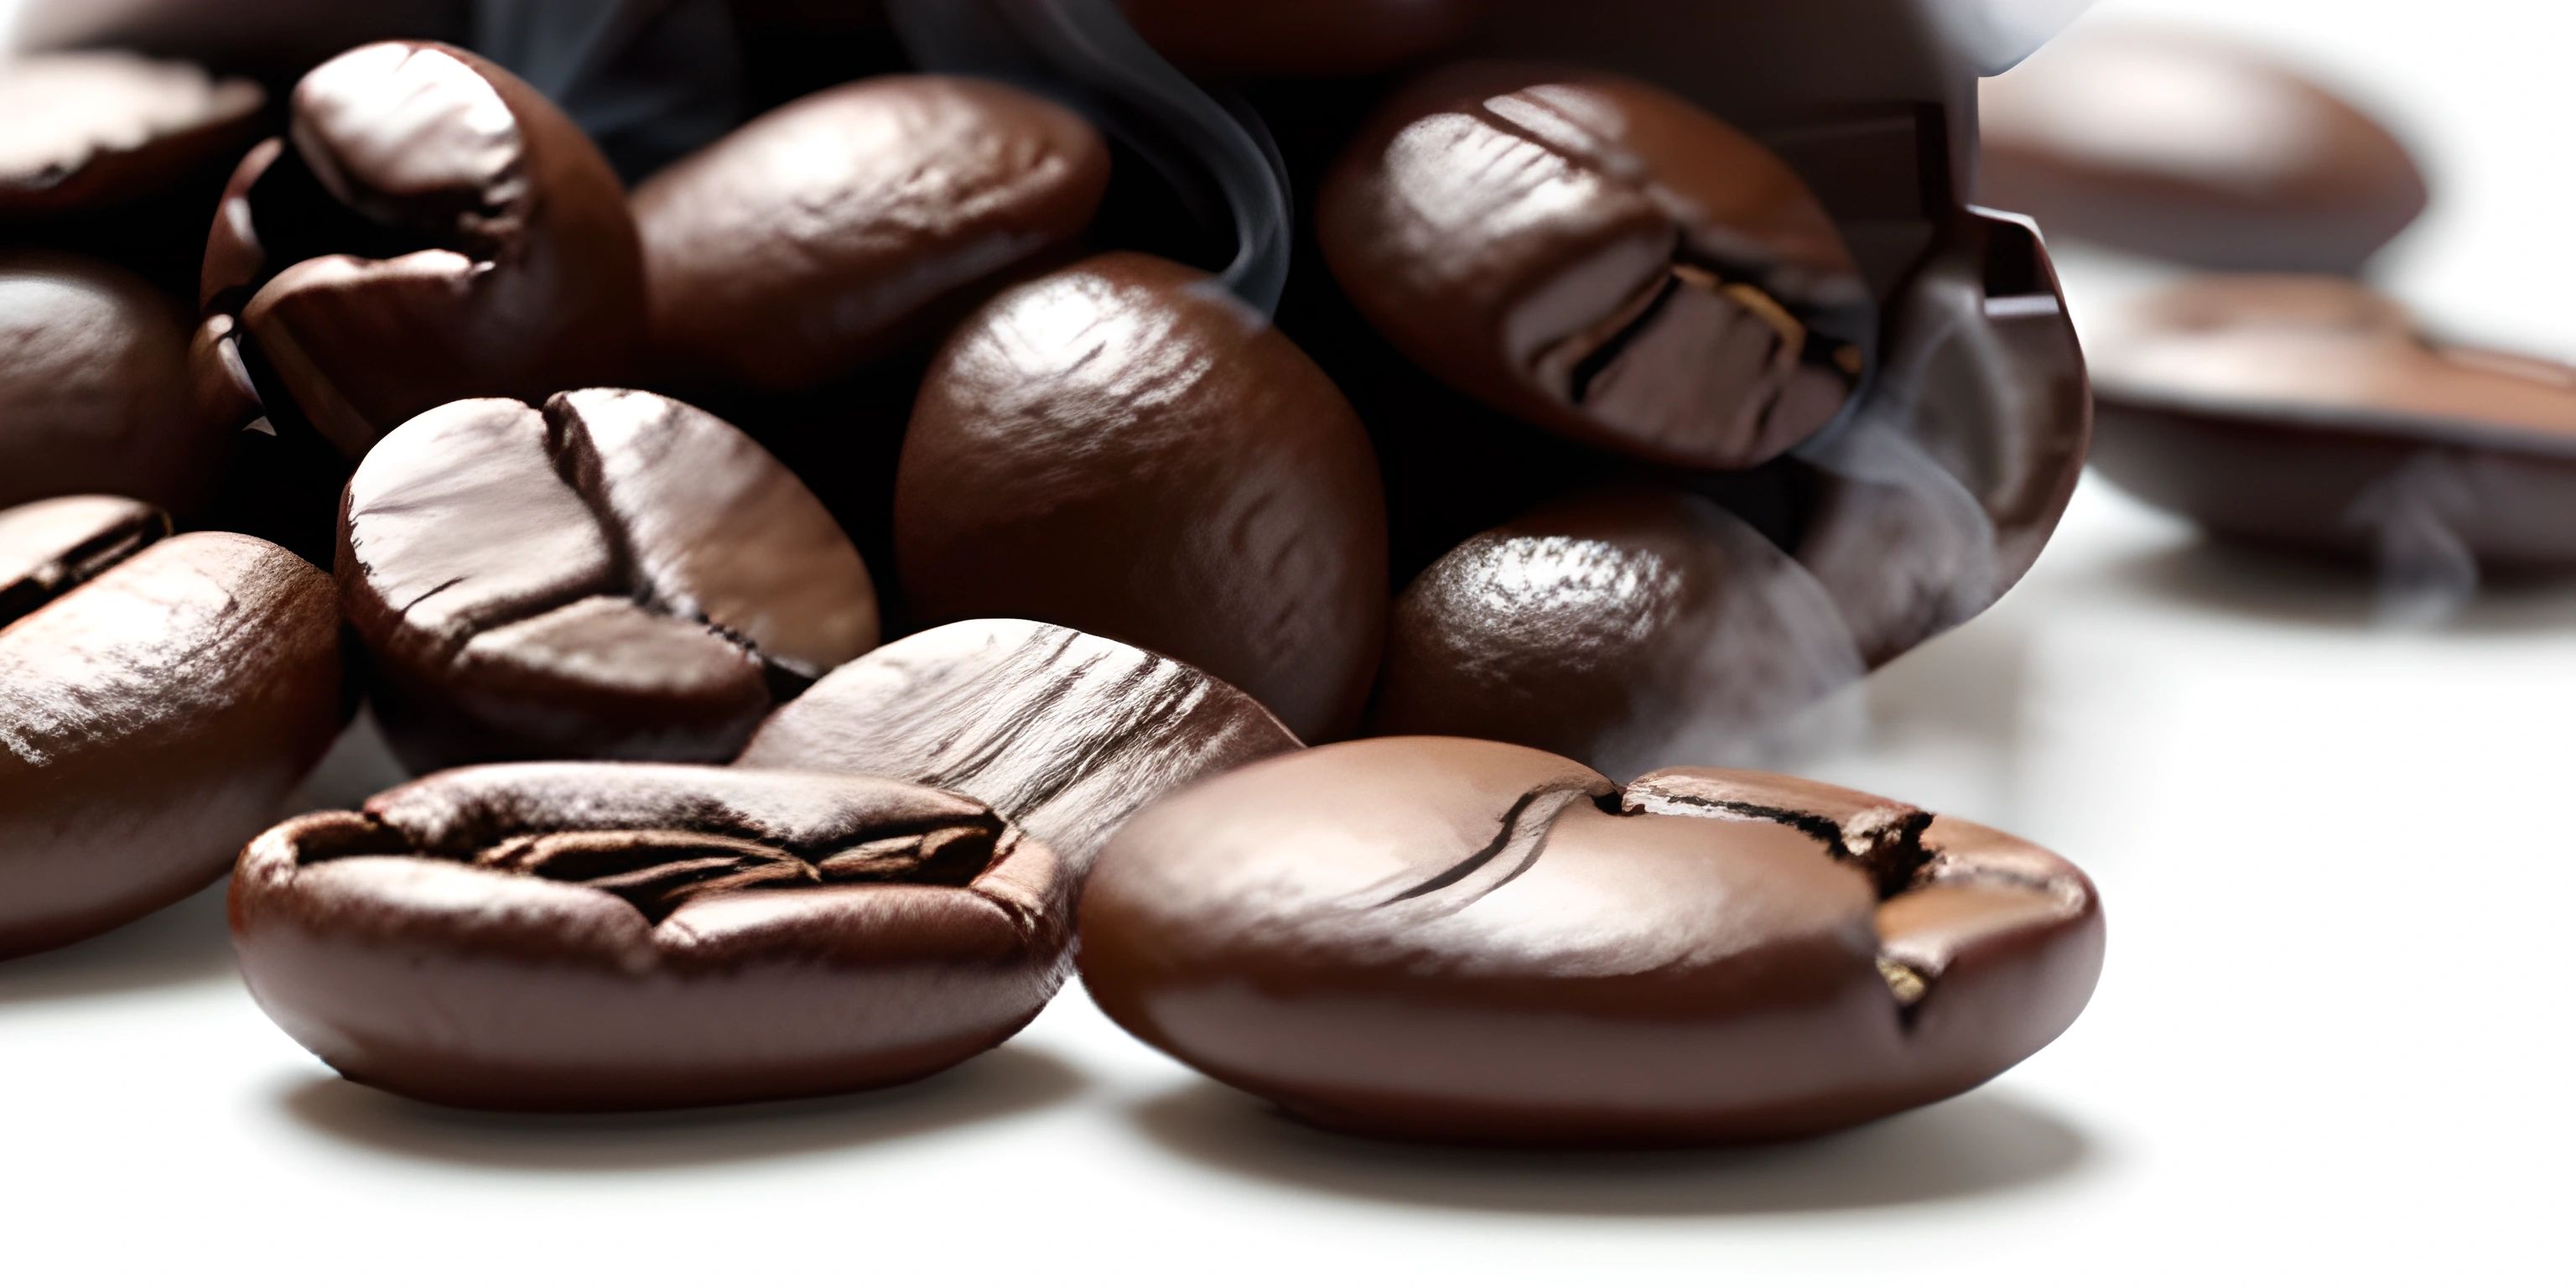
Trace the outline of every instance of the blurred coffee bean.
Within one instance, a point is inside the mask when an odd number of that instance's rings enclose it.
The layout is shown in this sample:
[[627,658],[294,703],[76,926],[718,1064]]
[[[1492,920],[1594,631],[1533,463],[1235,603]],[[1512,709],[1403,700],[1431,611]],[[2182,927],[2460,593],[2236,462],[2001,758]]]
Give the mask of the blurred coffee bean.
[[634,208],[644,245],[658,379],[743,385],[768,390],[811,388],[847,374],[902,340],[927,338],[1008,278],[1034,271],[1081,236],[1108,183],[1108,152],[1089,124],[1060,107],[1000,84],[953,77],[897,75],[842,86],[774,110],[659,174],[635,193]]
[[1078,964],[1087,990],[1113,1021],[1196,1068],[1324,1128],[1486,1145],[1662,1146],[1785,1139],[1842,1129],[1970,1090],[2048,1044],[2081,1013],[2100,971],[2105,936],[2098,899],[2086,876],[2065,860],[2004,834],[1824,784],[1724,770],[1664,769],[1622,788],[1575,761],[1495,742],[1406,738],[1349,743],[1286,755],[1213,779],[1144,811],[1112,840],[1083,890]]
[[2317,554],[2389,557],[2391,542],[2436,542],[2496,568],[2576,569],[2576,368],[2535,357],[2446,345],[2422,333],[2401,305],[2337,278],[2228,277],[2199,279],[2142,302],[2087,344],[2094,357],[2102,431],[2093,458],[2104,476],[2125,490],[2223,535]]
[[415,770],[481,760],[566,758],[719,761],[730,757],[777,701],[875,644],[879,625],[868,571],[819,502],[756,443],[706,413],[652,394],[591,389],[554,397],[541,410],[506,399],[461,401],[407,423],[366,458],[347,486],[338,563],[343,609],[371,660],[370,693],[391,745]]
[[470,24],[465,0],[220,0],[20,0],[15,42],[23,50],[113,46],[159,56],[185,58],[225,70],[290,80],[325,59],[361,43],[399,38],[463,40]]
[[2416,220],[2429,201],[2425,179],[2401,142],[2360,108],[2267,56],[2214,38],[2169,30],[2083,31],[2058,40],[2014,71],[1982,83],[1983,165],[1978,197],[1987,204],[2036,216],[2045,232],[2213,269],[2352,273]]
[[1027,621],[979,619],[940,627],[890,643],[842,666],[768,719],[734,762],[741,767],[871,774],[937,786],[982,800],[1054,849],[1077,873],[1087,868],[1101,843],[1134,811],[1191,781],[1301,746],[1273,714],[1234,687],[1182,663],[1079,631]]
[[161,194],[208,167],[225,165],[246,141],[265,96],[251,81],[214,78],[195,65],[150,60],[115,51],[26,56],[0,61],[0,119],[10,123],[0,134],[0,226],[44,216],[106,208]]
[[257,540],[228,533],[169,534],[168,518],[139,501],[83,495],[0,509],[0,958],[38,951],[93,935],[176,901],[220,876],[246,839],[275,820],[288,794],[328,747],[344,720],[337,619],[327,578],[299,558]]
[[210,312],[237,315],[244,363],[276,416],[278,399],[352,459],[397,424],[448,401],[484,395],[539,399],[558,390],[623,379],[636,357],[645,318],[641,255],[622,187],[599,152],[565,116],[514,77],[473,54],[432,43],[383,43],[349,51],[299,81],[285,145],[256,149],[233,178],[207,249],[203,299]]
[[1194,269],[1124,251],[1097,257],[1004,292],[956,331],[934,364],[917,403],[898,472],[895,516],[899,577],[911,607],[928,621],[1017,616],[1065,625],[1164,653],[1241,687],[1305,738],[1330,737],[1355,723],[1375,667],[1386,602],[1386,529],[1380,480],[1364,429],[1333,383],[1293,343]]
[[348,1078],[424,1101],[534,1111],[654,1108],[845,1092],[921,1078],[994,1046],[1031,1020],[1065,978],[1071,880],[1063,863],[977,801],[879,778],[672,766],[533,763],[445,772],[371,798],[362,813],[310,814],[265,833],[245,850],[229,897],[235,946],[254,998],[287,1032]]
[[1342,286],[1369,321],[1415,361],[1490,405],[1584,442],[1665,464],[1704,468],[1754,467],[1807,439],[1837,416],[1861,376],[1872,328],[1871,296],[1832,222],[1793,172],[1758,143],[1673,95],[1607,74],[1474,63],[1423,78],[1382,110],[1328,181],[1317,208],[1318,238]]
[[82,492],[125,494],[189,516],[206,501],[231,441],[229,431],[200,422],[191,410],[187,335],[179,309],[135,276],[106,264],[52,252],[0,251],[0,506]]

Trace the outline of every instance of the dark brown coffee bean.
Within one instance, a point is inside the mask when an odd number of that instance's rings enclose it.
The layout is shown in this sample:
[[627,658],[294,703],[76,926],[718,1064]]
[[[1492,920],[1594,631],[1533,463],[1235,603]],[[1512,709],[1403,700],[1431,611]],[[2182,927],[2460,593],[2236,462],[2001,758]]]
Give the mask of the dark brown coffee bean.
[[2215,269],[2341,273],[2355,270],[2417,219],[2428,203],[2426,181],[2402,143],[2360,108],[2261,53],[2198,34],[2153,30],[2110,30],[2073,35],[2055,43],[2009,74],[1984,82],[1981,100],[1984,166],[1978,193],[1990,205],[2033,214],[2047,232]]
[[1579,764],[1530,749],[1455,739],[1387,739],[1320,748],[1266,761],[1200,785],[1139,814],[1106,848],[1082,896],[1079,966],[1090,994],[1121,1026],[1206,1073],[1322,1126],[1369,1134],[1502,1144],[1664,1145],[1780,1139],[1836,1130],[1961,1093],[2042,1048],[2078,1015],[2100,971],[2104,924],[2091,883],[2066,861],[2006,835],[1816,783],[1716,770],[1662,770],[1623,789]]
[[49,496],[88,492],[129,495],[187,514],[205,501],[229,445],[230,431],[201,422],[191,409],[186,333],[180,312],[143,281],[120,269],[80,257],[46,252],[0,251],[0,507]]
[[235,945],[254,998],[292,1036],[350,1079],[423,1100],[483,1108],[545,1110],[652,1108],[846,1092],[921,1078],[994,1046],[1031,1020],[1065,978],[1071,880],[1056,857],[972,799],[870,777],[669,766],[531,763],[441,773],[372,798],[361,813],[312,814],[269,831],[244,850],[230,895]]
[[1461,545],[1419,576],[1395,603],[1379,693],[1368,723],[1377,734],[1449,734],[1521,743],[1627,773],[1683,759],[1718,759],[1743,752],[1791,717],[1860,678],[1865,669],[1835,603],[1808,573],[1761,534],[1707,500],[1664,489],[1636,488],[1590,494],[1545,506]]
[[1332,382],[1294,344],[1198,272],[1151,256],[1115,252],[1005,291],[954,334],[926,378],[902,453],[894,507],[899,574],[912,608],[930,621],[1016,616],[1063,624],[1164,653],[1242,687],[1304,737],[1332,736],[1355,722],[1376,662],[1386,598],[1386,530],[1380,480],[1364,428]]
[[210,312],[238,314],[247,365],[263,393],[290,400],[294,412],[353,459],[396,425],[441,404],[477,395],[540,399],[558,390],[621,381],[633,363],[645,320],[641,255],[622,186],[595,147],[562,113],[508,73],[465,51],[428,43],[383,43],[351,50],[307,74],[295,89],[286,144],[254,151],[235,175],[208,245],[202,294]]
[[1867,288],[1831,221],[1797,176],[1759,144],[1679,98],[1611,75],[1482,64],[1436,73],[1399,95],[1353,145],[1320,196],[1316,231],[1337,279],[1376,329],[1425,368],[1495,407],[1585,442],[1666,464],[1729,469],[1758,465],[1812,436],[1839,413],[1861,375],[1872,307]]
[[809,388],[846,375],[895,343],[950,321],[1003,280],[1063,251],[1086,228],[1108,184],[1109,151],[1089,124],[1067,110],[1002,84],[952,77],[894,75],[842,86],[774,110],[656,176],[634,195],[652,297],[654,346],[670,377],[780,390]]
[[2537,358],[2449,346],[2423,335],[2401,305],[2337,278],[2203,278],[2144,301],[2087,345],[2094,357],[2103,430],[2093,458],[2105,477],[2141,498],[2229,536],[2316,553],[2369,556],[2416,524],[2486,563],[2511,568],[2576,569],[2576,532],[2565,519],[2576,504],[2576,369]]
[[167,517],[135,501],[85,495],[0,510],[0,958],[38,951],[99,933],[185,896],[219,877],[244,839],[275,820],[288,793],[328,748],[343,720],[337,619],[327,578],[292,554],[247,537],[215,532],[170,537]]
[[1301,746],[1270,712],[1228,684],[1172,660],[1067,628],[1013,620],[978,620],[936,628],[887,645],[839,668],[767,720],[734,763],[743,767],[869,774],[925,783],[981,799],[1053,848],[1077,872],[1087,868],[1102,842],[1134,811],[1192,781]]
[[357,470],[346,492],[338,566],[343,609],[373,663],[369,689],[390,740],[407,763],[422,769],[473,761],[563,757],[716,761],[729,758],[778,699],[876,644],[878,623],[871,581],[858,555],[811,494],[746,435],[705,413],[653,394],[594,389],[556,396],[541,410],[509,400],[466,400],[420,417],[387,437]]
[[191,64],[155,61],[120,52],[91,51],[0,59],[0,119],[10,123],[0,135],[0,224],[100,209],[162,194],[210,166],[226,164],[246,140],[265,97],[257,85],[242,79],[217,79]]
[[1413,61],[1461,41],[1486,6],[1486,0],[1246,0],[1215,6],[1201,0],[1118,0],[1131,24],[1157,51],[1196,76],[1329,77],[1371,72]]

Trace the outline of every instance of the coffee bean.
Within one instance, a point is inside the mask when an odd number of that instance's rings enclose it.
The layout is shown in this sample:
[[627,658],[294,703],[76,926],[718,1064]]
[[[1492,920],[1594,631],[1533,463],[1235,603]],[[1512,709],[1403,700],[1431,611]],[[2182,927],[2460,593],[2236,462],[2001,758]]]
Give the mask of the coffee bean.
[[295,77],[328,57],[362,43],[399,38],[462,40],[469,33],[467,6],[455,0],[371,0],[361,5],[339,0],[229,0],[212,6],[201,0],[19,0],[15,38],[21,48],[40,50],[107,47],[130,48],[262,76]]
[[2093,459],[2107,479],[2142,498],[2230,537],[2333,556],[2377,552],[2391,524],[2429,523],[2481,561],[2508,568],[2576,569],[2576,536],[2564,519],[2576,502],[2576,369],[2543,359],[2447,345],[2424,334],[2403,307],[2358,285],[2335,278],[2231,277],[2196,280],[2141,302],[2087,345],[2094,357],[2102,430]]
[[1871,333],[1871,296],[1833,224],[1794,172],[1759,144],[1677,97],[1607,74],[1476,63],[1429,76],[1397,96],[1353,144],[1319,198],[1316,234],[1339,282],[1374,327],[1422,366],[1493,406],[1584,442],[1669,465],[1731,469],[1758,465],[1810,437],[1837,416],[1860,378]]
[[953,1065],[998,1043],[1030,1021],[1065,978],[1071,882],[1056,856],[972,799],[873,777],[653,765],[521,764],[449,771],[373,797],[362,812],[306,815],[262,835],[243,852],[230,897],[235,946],[255,999],[292,1036],[350,1079],[423,1100],[488,1109],[583,1110],[662,1107],[835,1093],[908,1081]]
[[940,627],[888,644],[841,667],[768,719],[734,762],[743,767],[870,774],[930,784],[980,799],[1055,850],[1077,872],[1087,868],[1102,842],[1134,811],[1191,782],[1301,745],[1270,712],[1235,688],[1184,664],[1079,631],[1027,621],[979,620]]
[[707,380],[762,389],[808,389],[850,373],[894,344],[953,321],[993,287],[1064,251],[1089,222],[1109,181],[1109,152],[1089,123],[1063,108],[1001,84],[941,76],[892,76],[842,86],[774,110],[657,175],[634,195],[652,301],[653,342],[668,379]]
[[229,431],[202,423],[190,409],[186,330],[174,306],[129,272],[82,257],[42,251],[0,251],[0,506],[87,491],[129,495],[188,514],[204,503],[229,445]]
[[167,517],[137,501],[83,495],[0,509],[0,958],[33,952],[94,935],[181,898],[219,877],[244,839],[274,821],[286,796],[334,739],[343,720],[337,625],[327,578],[291,554],[250,538],[217,532],[170,537]]
[[1114,252],[1005,291],[959,329],[933,364],[917,402],[899,468],[894,509],[899,577],[914,610],[930,621],[1017,616],[1059,623],[1167,654],[1243,688],[1304,737],[1331,736],[1356,722],[1377,657],[1386,596],[1386,532],[1381,484],[1364,429],[1333,383],[1290,341],[1195,271],[1151,256]]
[[1119,0],[1130,24],[1160,53],[1194,75],[1220,77],[1334,77],[1376,71],[1415,60],[1458,43],[1484,10],[1487,0],[1245,0],[1215,7],[1197,0]]
[[1779,1139],[1831,1131],[1951,1096],[1980,1084],[2047,1044],[2078,1015],[2100,970],[2104,924],[2091,883],[2066,861],[2001,833],[1818,783],[1722,770],[1661,770],[1622,788],[1579,764],[1531,749],[1455,739],[1387,739],[1300,751],[1216,778],[1140,813],[1106,848],[1082,895],[1079,965],[1087,990],[1115,1022],[1204,1072],[1322,1126],[1369,1134],[1497,1144],[1658,1145]]
[[729,758],[777,701],[875,644],[879,626],[870,578],[858,555],[813,496],[753,441],[704,412],[653,394],[591,389],[553,397],[542,410],[504,399],[460,401],[416,419],[386,438],[358,469],[346,490],[338,564],[342,607],[371,660],[370,693],[392,745],[417,770],[472,761],[561,757],[718,761]]
[[0,226],[73,212],[92,212],[163,194],[210,166],[223,165],[246,140],[265,97],[249,80],[210,77],[202,68],[107,50],[0,58],[0,119],[11,123],[0,139]]
[[2402,143],[2358,106],[2259,52],[2195,33],[2142,29],[2078,33],[2061,39],[2010,73],[1982,83],[1983,166],[1978,195],[1987,204],[2033,214],[2048,233],[2214,269],[2340,273],[2354,271],[2417,219],[2429,201],[2425,179]]
[[621,184],[597,150],[563,114],[512,75],[468,52],[427,42],[365,45],[322,64],[297,83],[286,140],[254,150],[233,177],[207,249],[202,298],[209,312],[236,314],[245,365],[275,413],[291,411],[352,459],[408,418],[457,399],[486,395],[531,398],[626,377],[640,341],[645,313],[640,250]]

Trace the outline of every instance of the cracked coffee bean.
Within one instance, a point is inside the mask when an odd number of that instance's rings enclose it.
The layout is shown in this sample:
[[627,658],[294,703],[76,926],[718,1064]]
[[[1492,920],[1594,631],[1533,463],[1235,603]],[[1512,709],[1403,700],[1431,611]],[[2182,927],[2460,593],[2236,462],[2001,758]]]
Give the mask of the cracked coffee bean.
[[338,562],[342,609],[368,653],[370,697],[394,749],[417,771],[472,761],[564,758],[711,761],[728,759],[775,704],[876,643],[879,626],[872,582],[858,554],[805,487],[743,433],[701,411],[653,394],[589,389],[553,397],[542,410],[506,399],[467,400],[420,417],[388,436],[358,469],[346,489]]
[[1301,745],[1271,713],[1236,688],[1184,664],[1080,631],[1028,621],[982,619],[938,627],[886,645],[837,669],[767,721],[734,762],[741,767],[869,774],[925,783],[981,799],[1055,850],[1077,872],[1087,869],[1099,847],[1132,812],[1191,782]]
[[1422,573],[1395,602],[1371,731],[1382,734],[1441,734],[1519,742],[1624,773],[1685,759],[1723,758],[1861,676],[1863,668],[1836,605],[1814,579],[1762,534],[1709,501],[1664,488],[1632,488],[1591,493],[1548,504],[1462,544]]
[[140,279],[108,264],[50,251],[0,251],[0,507],[54,495],[98,493],[133,496],[186,515],[202,504],[230,443],[228,433],[212,430],[190,412],[187,332],[178,310]]
[[2428,203],[2427,183],[2402,142],[2360,108],[2264,55],[2200,35],[2173,31],[2128,30],[2079,33],[2060,39],[2009,74],[1981,82],[1982,202],[2036,216],[2049,235],[2075,237],[2132,252],[2220,270],[2350,273],[2418,219]]
[[2330,556],[2386,554],[2392,543],[2432,543],[2506,570],[2576,569],[2576,537],[2565,518],[2576,506],[2576,368],[2533,357],[2451,346],[2424,335],[2400,304],[2337,278],[2231,277],[2196,280],[2142,302],[2087,346],[2094,360],[2101,431],[2092,459],[2105,478],[2139,497],[2232,538]]
[[2078,1015],[2098,977],[2104,942],[2099,902],[2084,874],[2060,858],[2001,833],[1818,783],[1724,770],[1665,769],[1622,787],[1574,762],[1526,748],[1455,739],[1385,739],[1308,750],[1234,771],[1139,813],[1105,850],[1082,895],[1079,969],[1094,1000],[1127,1030],[1208,1074],[1321,1126],[1366,1134],[1494,1144],[1655,1146],[1782,1139],[1833,1131],[1968,1091],[2043,1047]]
[[1109,150],[1088,122],[1063,108],[1002,84],[945,76],[889,76],[838,87],[774,110],[652,178],[634,196],[651,295],[654,350],[677,377],[773,391],[811,388],[849,374],[898,343],[944,326],[1006,279],[1064,252],[1087,227],[1109,183]]
[[1071,884],[1064,864],[977,801],[917,785],[861,776],[658,765],[523,764],[450,771],[374,796],[361,811],[312,814],[275,827],[243,851],[230,896],[235,947],[254,998],[291,1035],[349,1079],[431,1102],[498,1110],[593,1110],[670,1107],[846,1092],[918,1079],[993,1047],[1032,1020],[1065,978]]
[[1326,182],[1315,217],[1322,250],[1343,289],[1378,332],[1427,370],[1497,409],[1592,445],[1667,465],[1716,469],[1752,468],[1800,444],[1835,419],[1859,382],[1872,329],[1872,298],[1832,221],[1795,174],[1761,145],[1677,97],[1615,76],[1476,63],[1426,77],[1383,108]]
[[205,170],[229,162],[249,133],[266,96],[250,81],[214,77],[192,64],[156,61],[121,52],[87,51],[0,59],[0,119],[10,123],[0,134],[0,225],[77,212],[91,212],[164,194]]
[[256,539],[225,533],[170,534],[168,518],[144,504],[119,498],[80,495],[0,510],[0,959],[71,943],[176,901],[220,877],[244,840],[275,820],[286,797],[334,740],[344,719],[338,629],[328,579],[302,560]]
[[1340,77],[1378,71],[1410,62],[1454,45],[1466,36],[1490,0],[1238,0],[1218,6],[1199,0],[1119,0],[1131,27],[1162,55],[1193,75],[1215,77]]
[[256,147],[233,176],[207,247],[201,299],[210,314],[238,317],[228,346],[275,414],[288,408],[352,460],[395,426],[432,408],[469,396],[545,397],[558,390],[624,380],[639,348],[646,311],[640,249],[622,186],[602,155],[570,120],[517,78],[469,52],[430,43],[382,43],[348,51],[308,73],[295,88],[288,136]]
[[1387,536],[1382,488],[1368,435],[1337,387],[1296,345],[1197,271],[1149,255],[1107,253],[1004,292],[953,334],[926,376],[902,451],[893,513],[899,577],[913,609],[929,621],[1018,616],[1059,623],[1164,653],[1241,687],[1306,739],[1335,735],[1356,723],[1376,665],[1386,601]]

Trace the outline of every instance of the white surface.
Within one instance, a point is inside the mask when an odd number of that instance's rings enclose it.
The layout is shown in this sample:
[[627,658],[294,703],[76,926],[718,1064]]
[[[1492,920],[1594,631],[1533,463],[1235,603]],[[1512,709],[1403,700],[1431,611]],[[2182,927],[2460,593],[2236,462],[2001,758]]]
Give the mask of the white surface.
[[[2576,587],[2489,597],[2449,630],[2396,636],[2369,630],[2366,587],[2221,553],[2090,484],[2039,572],[1999,610],[1878,677],[1870,744],[1821,766],[1835,777],[2026,833],[2089,866],[2111,914],[2110,966],[2090,1011],[2058,1045],[1972,1096],[1821,1144],[1746,1153],[1594,1158],[1449,1153],[1347,1143],[1279,1123],[1109,1027],[1076,988],[1009,1047],[916,1088],[841,1101],[655,1118],[521,1120],[426,1111],[337,1081],[260,1017],[232,977],[217,894],[77,949],[0,967],[0,1282],[1101,1282],[1777,1282],[1786,1278],[1918,1283],[2260,1282],[2565,1282],[2566,1114],[2560,910],[2576,902],[2576,859],[2562,824],[2576,706]],[[2442,212],[2391,266],[2398,286],[2482,330],[2556,336],[2573,352],[2568,57],[2576,19],[2550,0],[2113,1],[2112,14],[2184,13],[2277,38],[2375,92],[2441,162]]]

